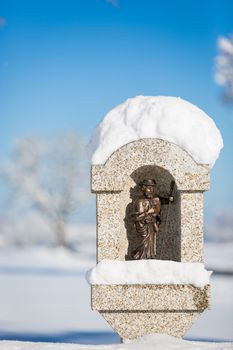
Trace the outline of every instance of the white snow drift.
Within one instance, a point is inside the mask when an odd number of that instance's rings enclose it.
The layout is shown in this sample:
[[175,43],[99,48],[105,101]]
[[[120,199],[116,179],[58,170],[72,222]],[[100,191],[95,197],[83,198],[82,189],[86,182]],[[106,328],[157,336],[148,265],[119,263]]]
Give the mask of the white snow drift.
[[232,350],[232,343],[219,343],[209,342],[189,341],[181,339],[176,338],[168,335],[162,334],[150,334],[131,341],[127,341],[127,343],[120,344],[102,345],[85,345],[75,344],[53,343],[34,343],[30,342],[8,341],[0,341],[0,349],[3,350],[166,350],[204,350],[202,349],[211,350]]
[[92,164],[104,164],[111,154],[119,148],[126,144],[139,139],[148,138],[159,138],[174,143],[190,154],[197,163],[213,166],[223,146],[223,141],[220,132],[213,121],[209,116],[196,106],[178,97],[158,96],[136,96],[138,97],[128,99],[124,102],[110,111],[99,124],[94,131],[88,146],[88,152],[91,157]]
[[209,283],[209,278],[212,272],[205,270],[203,263],[185,263],[172,261],[150,260],[121,261],[119,260],[101,260],[94,268],[87,272],[87,279],[90,284],[190,284],[197,287],[202,288]]

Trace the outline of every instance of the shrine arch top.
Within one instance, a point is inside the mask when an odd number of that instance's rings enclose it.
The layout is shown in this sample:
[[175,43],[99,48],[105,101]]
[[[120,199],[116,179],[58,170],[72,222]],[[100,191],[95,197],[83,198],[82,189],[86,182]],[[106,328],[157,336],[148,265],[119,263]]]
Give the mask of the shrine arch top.
[[185,151],[174,143],[159,139],[139,139],[141,140],[134,141],[123,146],[114,152],[103,165],[92,165],[91,174],[91,188],[93,193],[104,192],[122,192],[126,178],[132,174],[138,168],[148,165],[158,166],[168,171],[174,177],[177,186],[177,190],[186,192],[203,192],[209,190],[210,174],[210,169],[208,165],[203,164],[199,164]]

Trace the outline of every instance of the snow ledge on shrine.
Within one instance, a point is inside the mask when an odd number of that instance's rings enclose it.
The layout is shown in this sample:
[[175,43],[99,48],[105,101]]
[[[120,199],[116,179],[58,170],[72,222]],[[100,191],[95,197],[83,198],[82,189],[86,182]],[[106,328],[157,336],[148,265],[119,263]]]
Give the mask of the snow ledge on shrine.
[[138,96],[127,100],[110,111],[98,125],[94,131],[87,148],[92,164],[104,164],[114,151],[127,144],[133,141],[146,138],[155,138],[165,140],[175,144],[190,154],[195,161],[199,164],[206,164],[212,167],[218,157],[223,146],[223,142],[221,134],[214,121],[203,111],[196,106],[178,97],[160,96]]
[[135,260],[131,261],[109,260],[103,260],[86,273],[86,278],[89,284],[108,284],[112,285],[131,284],[185,284],[192,285],[199,288],[202,288],[209,283],[209,279],[212,271],[207,271],[202,263],[187,263],[171,261],[155,260]]

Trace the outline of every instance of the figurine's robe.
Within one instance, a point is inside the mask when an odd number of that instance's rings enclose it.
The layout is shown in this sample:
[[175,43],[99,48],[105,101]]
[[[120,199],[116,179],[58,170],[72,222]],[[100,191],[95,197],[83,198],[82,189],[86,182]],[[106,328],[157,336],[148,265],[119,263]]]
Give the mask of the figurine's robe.
[[[159,197],[155,197],[153,198],[140,198],[135,201],[134,210],[135,210],[134,215],[134,222],[137,233],[141,237],[141,242],[137,249],[132,252],[131,257],[133,259],[155,259],[156,234],[159,228],[160,220],[161,202]],[[153,213],[147,213],[150,209]]]

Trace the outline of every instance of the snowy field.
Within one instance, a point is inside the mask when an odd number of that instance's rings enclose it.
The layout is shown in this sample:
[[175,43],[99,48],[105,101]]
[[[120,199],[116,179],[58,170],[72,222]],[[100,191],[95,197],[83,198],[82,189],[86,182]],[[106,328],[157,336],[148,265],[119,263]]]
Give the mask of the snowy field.
[[38,350],[36,349],[45,350],[100,350],[104,349],[109,350],[178,350],[176,349],[185,350],[206,350],[210,349],[214,350],[224,350],[233,349],[233,344],[227,343],[209,343],[189,341],[179,339],[165,335],[161,334],[156,334],[154,335],[149,335],[141,338],[135,341],[129,342],[125,344],[97,345],[88,345],[66,344],[57,344],[22,342],[14,342],[4,341],[0,342],[0,346],[1,350]]
[[[66,342],[84,344],[100,344],[119,343],[119,339],[97,312],[92,311],[90,307],[90,288],[85,279],[85,272],[95,264],[93,254],[86,258],[84,249],[77,254],[61,249],[41,247],[27,248],[1,247],[0,255],[0,339],[11,340]],[[201,340],[233,341],[233,300],[232,296],[233,284],[233,269],[232,244],[217,245],[205,245],[207,268],[227,273],[213,275],[211,279],[212,291],[212,309],[204,312],[192,328],[186,335],[186,339]],[[0,349],[23,349],[15,343],[2,342]],[[87,236],[86,248],[93,249],[93,243]],[[137,349],[136,344],[123,347],[110,347],[115,349],[132,348]],[[82,349],[82,347],[70,345],[64,349]],[[179,348],[189,349],[189,343],[182,343]],[[38,348],[47,349],[45,344],[41,347],[38,343]],[[159,345],[154,345],[153,349],[160,349]],[[30,349],[30,345],[25,345],[25,349]],[[59,345],[59,349],[63,349],[62,345]]]

